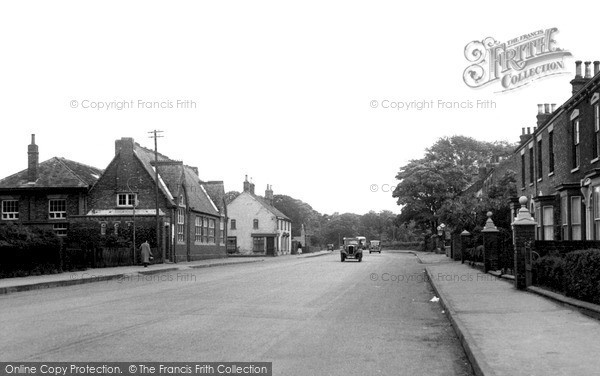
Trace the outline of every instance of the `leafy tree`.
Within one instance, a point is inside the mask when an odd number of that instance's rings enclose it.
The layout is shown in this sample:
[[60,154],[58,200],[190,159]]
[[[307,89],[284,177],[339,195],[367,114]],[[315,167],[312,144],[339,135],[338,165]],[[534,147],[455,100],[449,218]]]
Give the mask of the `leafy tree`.
[[[477,202],[470,198],[457,198],[472,183],[477,175],[479,166],[488,162],[496,157],[509,155],[515,146],[505,142],[482,142],[469,137],[461,136],[441,137],[434,145],[427,149],[423,158],[411,161],[400,169],[396,177],[399,183],[393,193],[393,197],[397,199],[397,204],[403,206],[399,219],[403,223],[414,221],[418,228],[431,232],[435,232],[440,220],[457,225],[467,223]],[[458,213],[456,218],[450,218],[449,213]]]

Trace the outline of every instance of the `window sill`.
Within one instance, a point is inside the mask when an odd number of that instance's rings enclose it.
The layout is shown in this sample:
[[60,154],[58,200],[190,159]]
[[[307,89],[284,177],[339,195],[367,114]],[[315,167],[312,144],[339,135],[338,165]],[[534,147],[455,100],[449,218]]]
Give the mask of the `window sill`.
[[526,187],[521,187],[520,189],[521,191],[525,191],[526,189]]
[[598,162],[599,159],[600,161],[600,157],[597,157],[593,159],[589,162],[592,164]]
[[530,184],[529,182],[529,187],[531,187],[535,184],[532,182]]
[[572,173],[579,171],[579,166],[577,167],[572,169],[571,172]]
[[550,172],[548,175],[548,177],[554,176],[554,172]]
[[538,178],[537,181],[538,182],[542,182],[542,178]]

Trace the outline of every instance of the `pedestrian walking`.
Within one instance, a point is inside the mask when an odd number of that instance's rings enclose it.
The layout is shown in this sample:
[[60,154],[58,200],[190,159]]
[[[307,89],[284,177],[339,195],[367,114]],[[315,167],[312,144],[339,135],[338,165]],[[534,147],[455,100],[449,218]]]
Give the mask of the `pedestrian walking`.
[[300,243],[298,243],[298,248],[297,252],[298,254],[302,254],[302,244]]
[[145,242],[141,244],[140,248],[141,250],[142,264],[146,267],[148,266],[150,262],[153,258],[153,254],[152,254],[150,246],[147,240]]

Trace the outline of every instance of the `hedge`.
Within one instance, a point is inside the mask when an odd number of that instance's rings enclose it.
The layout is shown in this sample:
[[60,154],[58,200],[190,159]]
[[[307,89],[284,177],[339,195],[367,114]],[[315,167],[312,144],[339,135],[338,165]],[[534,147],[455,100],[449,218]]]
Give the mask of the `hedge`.
[[596,249],[590,249],[588,250],[580,250],[568,253],[563,257],[555,255],[544,256],[534,261],[533,265],[534,269],[534,284],[545,287],[563,293],[567,296],[596,304],[600,304],[600,250]]
[[10,224],[0,226],[0,253],[2,257],[0,260],[0,278],[15,277],[21,277],[29,275],[52,274],[57,273],[61,271],[61,239],[51,230],[47,230]]
[[565,257],[565,279],[566,295],[582,300],[597,304],[600,304],[600,250],[596,249],[584,250],[568,253]]

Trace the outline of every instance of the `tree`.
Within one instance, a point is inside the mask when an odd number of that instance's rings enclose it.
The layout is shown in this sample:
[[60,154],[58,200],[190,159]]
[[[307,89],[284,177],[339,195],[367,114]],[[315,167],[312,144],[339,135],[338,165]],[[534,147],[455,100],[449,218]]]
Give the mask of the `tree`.
[[453,202],[474,180],[477,175],[479,166],[489,162],[496,157],[509,155],[515,146],[505,142],[482,142],[469,137],[461,136],[441,137],[436,143],[426,150],[425,155],[422,159],[412,160],[406,165],[401,167],[396,177],[399,182],[392,196],[397,199],[397,204],[403,206],[399,219],[405,224],[413,220],[418,228],[434,233],[443,216],[447,218],[450,212],[455,211],[462,214],[461,218],[448,219],[461,223],[468,220],[474,201],[466,198]]

